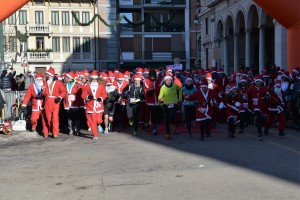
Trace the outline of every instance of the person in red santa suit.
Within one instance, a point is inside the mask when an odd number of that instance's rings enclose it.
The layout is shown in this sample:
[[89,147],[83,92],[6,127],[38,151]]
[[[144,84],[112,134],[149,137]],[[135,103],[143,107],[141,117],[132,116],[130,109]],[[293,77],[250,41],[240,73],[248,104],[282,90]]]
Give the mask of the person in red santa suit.
[[251,86],[247,91],[245,97],[244,95],[245,100],[247,97],[249,102],[249,107],[254,115],[254,119],[256,127],[257,127],[258,135],[258,140],[262,141],[264,139],[262,135],[262,126],[264,125],[268,107],[267,106],[267,102],[270,98],[269,91],[268,93],[268,88],[264,86],[264,83],[261,75],[257,74],[255,77],[255,86]]
[[32,101],[32,112],[30,120],[32,125],[31,130],[32,132],[37,133],[36,130],[38,120],[42,112],[43,101],[42,94],[42,93],[44,89],[44,83],[43,78],[41,74],[36,74],[36,76],[34,78],[34,82],[31,84],[29,86],[24,97],[22,104],[22,108],[24,111],[27,105],[30,100]]
[[251,113],[248,106],[248,99],[246,95],[245,95],[249,87],[249,83],[246,77],[243,77],[240,81],[238,85],[238,90],[239,94],[242,98],[241,102],[240,103],[242,104],[240,108],[240,127],[239,132],[240,134],[244,133],[244,128],[248,126],[249,120],[250,122]]
[[200,130],[201,136],[200,140],[204,141],[204,132],[208,138],[210,135],[210,123],[213,113],[213,102],[216,95],[216,94],[213,90],[208,88],[208,84],[207,79],[203,78],[201,81],[200,87],[196,92],[191,95],[185,95],[185,99],[189,101],[193,100],[197,100],[198,102],[197,106],[196,107],[196,121],[200,123]]
[[[219,93],[218,89],[218,85],[212,81],[216,80],[214,79],[213,78],[211,73],[207,73],[205,77],[206,77],[208,84],[208,88],[214,91],[214,93],[218,94]],[[208,128],[214,128],[216,127],[217,119],[218,114],[220,110],[219,111],[219,106],[218,106],[216,101],[215,101],[213,107],[213,113],[211,121],[211,126]],[[219,103],[219,98],[215,98],[215,100],[218,100]],[[214,66],[212,69],[215,70]]]
[[227,93],[226,100],[226,113],[228,125],[228,137],[235,138],[236,125],[239,123],[240,111],[241,103],[242,98],[238,92],[238,88],[234,81],[228,85],[230,85],[230,91],[228,95]]
[[126,124],[127,119],[126,106],[126,98],[123,98],[122,94],[125,87],[126,88],[128,86],[129,82],[125,80],[124,75],[123,73],[119,72],[116,78],[116,83],[115,85],[117,89],[118,100],[115,104],[115,125],[117,130],[120,130],[121,126],[124,130],[125,129],[127,122]]
[[67,93],[64,99],[64,107],[67,112],[68,121],[69,135],[79,135],[80,128],[79,109],[79,108],[81,101],[80,87],[78,83],[75,83],[75,76],[73,72],[68,72],[65,77],[65,84],[67,91]]
[[150,115],[152,127],[152,131],[153,135],[157,135],[157,125],[159,117],[160,109],[160,105],[158,99],[158,94],[159,96],[161,78],[156,76],[158,75],[154,69],[151,69],[149,72],[149,78],[145,80],[144,85],[144,92],[145,94],[146,104],[148,107],[150,111]]
[[88,123],[91,128],[93,135],[93,140],[98,140],[98,131],[97,127],[103,122],[102,118],[104,110],[104,106],[103,103],[107,96],[106,90],[104,85],[99,83],[98,80],[99,79],[98,75],[96,71],[93,71],[90,78],[90,82],[84,89],[81,97],[85,100],[85,104]]
[[[82,71],[80,77],[79,75],[80,81],[79,83],[78,81],[78,86],[79,88],[77,93],[80,98],[76,99],[79,101],[79,113],[80,125],[80,129],[88,130],[89,126],[87,124],[87,120],[85,110],[84,101],[81,97],[83,91],[85,86],[88,85],[88,80],[86,76],[83,74],[85,74],[84,71],[86,70]],[[79,132],[80,134],[80,131]]]
[[268,135],[269,129],[272,125],[273,122],[276,118],[277,117],[279,124],[279,136],[284,136],[285,134],[284,132],[286,120],[284,110],[284,93],[281,89],[281,81],[277,80],[276,80],[274,85],[272,89],[270,91],[270,99],[268,102],[268,110],[264,133],[266,135]]
[[44,111],[42,112],[43,116],[43,132],[45,137],[49,137],[48,136],[50,130],[53,134],[53,138],[58,138],[59,132],[59,112],[60,104],[62,100],[65,96],[67,92],[65,87],[62,82],[58,80],[54,80],[55,71],[54,68],[50,67],[46,73],[45,76],[46,83],[45,86],[46,86],[42,94],[45,98]]

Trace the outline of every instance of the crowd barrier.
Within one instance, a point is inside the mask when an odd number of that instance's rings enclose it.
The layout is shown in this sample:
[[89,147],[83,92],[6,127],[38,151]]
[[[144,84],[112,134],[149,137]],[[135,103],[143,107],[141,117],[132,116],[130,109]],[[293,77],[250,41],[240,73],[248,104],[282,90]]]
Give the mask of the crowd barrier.
[[21,104],[24,97],[26,93],[26,91],[2,91],[1,94],[2,94],[3,102],[3,107],[1,115],[1,120],[4,121],[10,119],[14,120],[20,118]]

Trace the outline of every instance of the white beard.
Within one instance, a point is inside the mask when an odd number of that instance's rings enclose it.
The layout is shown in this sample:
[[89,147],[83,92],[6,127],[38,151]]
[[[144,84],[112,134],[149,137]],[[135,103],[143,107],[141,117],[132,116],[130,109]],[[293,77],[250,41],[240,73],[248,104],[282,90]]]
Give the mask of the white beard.
[[274,91],[281,99],[282,97],[281,88],[275,88]]
[[41,89],[43,85],[43,81],[39,81],[35,80],[35,84],[38,90],[42,90]]
[[91,82],[90,86],[92,90],[92,91],[96,91],[98,87],[98,82]]
[[107,86],[106,87],[106,92],[109,93],[115,91],[116,87],[115,89],[115,86],[111,85]]
[[48,87],[53,81],[53,77],[49,77],[49,80],[48,78],[47,82]]
[[282,75],[278,75],[276,80],[280,80],[281,82]]

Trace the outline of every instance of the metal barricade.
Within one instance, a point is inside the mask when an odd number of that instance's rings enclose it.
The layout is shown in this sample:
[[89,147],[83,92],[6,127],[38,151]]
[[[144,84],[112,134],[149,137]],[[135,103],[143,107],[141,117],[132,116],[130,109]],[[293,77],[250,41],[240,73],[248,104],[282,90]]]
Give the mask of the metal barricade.
[[26,93],[26,91],[3,91],[4,93],[5,102],[2,113],[1,118],[2,120],[13,119],[19,118],[20,113],[19,113],[22,101]]

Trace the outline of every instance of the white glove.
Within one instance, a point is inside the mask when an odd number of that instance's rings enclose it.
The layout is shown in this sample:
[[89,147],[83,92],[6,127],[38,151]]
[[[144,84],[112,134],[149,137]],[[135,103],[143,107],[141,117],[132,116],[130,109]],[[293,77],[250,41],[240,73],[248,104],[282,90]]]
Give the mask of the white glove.
[[223,109],[224,107],[224,103],[222,101],[219,105],[219,109]]
[[241,105],[239,102],[235,102],[235,106],[238,107],[242,106]]
[[202,113],[205,113],[206,111],[206,109],[204,108],[198,108],[198,111]]

